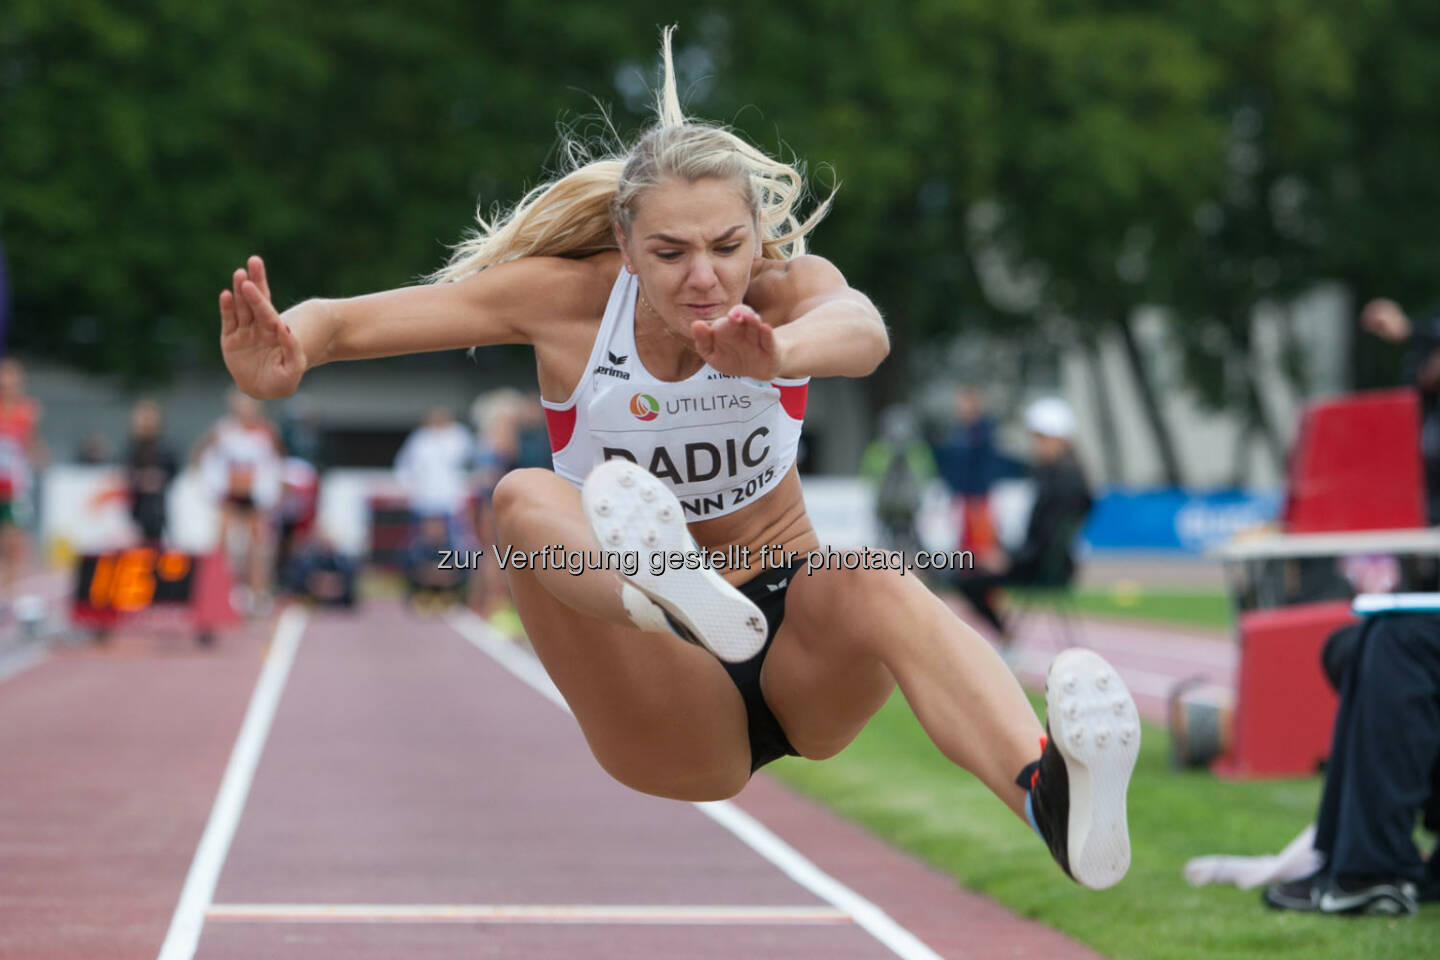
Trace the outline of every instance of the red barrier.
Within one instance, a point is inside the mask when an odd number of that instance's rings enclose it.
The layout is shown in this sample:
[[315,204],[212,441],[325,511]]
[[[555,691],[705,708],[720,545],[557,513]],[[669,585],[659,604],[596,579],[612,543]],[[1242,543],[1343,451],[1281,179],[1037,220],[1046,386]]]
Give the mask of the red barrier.
[[1309,405],[1303,414],[1290,457],[1283,525],[1287,533],[1414,528],[1426,526],[1423,468],[1420,455],[1418,395],[1412,389],[1401,389],[1354,394]]
[[1234,737],[1230,751],[1211,765],[1216,774],[1229,777],[1288,776],[1313,774],[1328,754],[1338,700],[1325,678],[1320,659],[1325,640],[1338,627],[1356,621],[1346,601],[1332,601],[1241,613],[1238,623],[1241,651],[1234,720]]
[[232,590],[234,583],[225,552],[218,549],[199,558],[198,581],[192,608],[195,629],[203,636],[240,623],[240,617],[232,603]]

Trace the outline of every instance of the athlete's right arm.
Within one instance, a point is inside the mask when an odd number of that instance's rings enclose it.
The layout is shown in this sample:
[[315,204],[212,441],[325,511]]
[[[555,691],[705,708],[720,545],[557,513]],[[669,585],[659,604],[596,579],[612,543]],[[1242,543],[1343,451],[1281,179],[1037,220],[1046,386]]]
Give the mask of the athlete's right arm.
[[564,282],[574,262],[543,258],[523,259],[496,265],[460,282],[409,287],[344,299],[306,301],[280,314],[273,307],[263,261],[252,255],[245,268],[234,271],[232,289],[220,293],[221,345],[227,366],[241,391],[263,400],[292,395],[306,370],[331,361],[369,358],[497,344],[530,342],[530,324],[568,308],[576,285]]

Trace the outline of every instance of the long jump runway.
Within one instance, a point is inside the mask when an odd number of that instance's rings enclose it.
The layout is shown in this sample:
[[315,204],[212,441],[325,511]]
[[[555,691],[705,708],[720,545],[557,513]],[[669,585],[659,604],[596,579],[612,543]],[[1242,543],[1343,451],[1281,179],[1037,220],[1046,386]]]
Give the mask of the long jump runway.
[[[85,741],[86,703],[162,701],[164,711],[132,732],[183,742],[179,752],[116,744],[103,776],[132,780],[137,798],[157,787],[154,806],[90,811],[88,820],[122,819],[108,831],[94,827],[23,864],[32,874],[0,879],[0,956],[219,958],[679,958],[1094,957],[1085,949],[986,901],[759,775],[735,803],[689,804],[646,797],[611,782],[591,757],[571,716],[531,656],[496,636],[472,615],[419,619],[396,604],[375,603],[359,614],[288,612],[280,617],[259,674],[188,657],[185,674],[148,691],[137,670],[125,694],[76,693],[69,716],[29,725],[35,751],[20,750],[24,737],[0,731],[0,774],[7,784],[25,762],[74,793],[67,823],[85,824],[84,805],[118,802],[125,790],[86,791]],[[144,656],[56,659],[0,685],[0,720],[22,723],[80,668],[93,686]],[[13,821],[0,829],[0,856],[28,826],[46,829],[48,781],[36,778],[5,805]],[[73,887],[94,868],[139,853],[157,833],[167,855],[133,864],[127,889]],[[228,723],[231,744],[223,774],[217,769],[214,728]],[[47,908],[45,917],[5,907],[18,893]],[[248,705],[235,702],[248,677]],[[186,839],[188,864],[175,856]]]

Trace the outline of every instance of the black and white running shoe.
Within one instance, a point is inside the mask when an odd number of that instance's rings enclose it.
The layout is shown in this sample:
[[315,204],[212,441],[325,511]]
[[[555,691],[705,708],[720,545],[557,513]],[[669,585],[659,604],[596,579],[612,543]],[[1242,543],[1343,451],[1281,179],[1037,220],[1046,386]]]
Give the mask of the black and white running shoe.
[[1327,879],[1322,871],[1304,878],[1268,886],[1263,890],[1262,901],[1273,909],[1340,915],[1364,915],[1403,916],[1417,913],[1420,898],[1417,884],[1396,878],[1349,878]]
[[1262,893],[1262,901],[1272,909],[1302,912],[1318,912],[1320,897],[1324,884],[1324,877],[1322,873],[1316,873],[1302,878],[1266,886]]
[[1035,823],[1060,866],[1076,881],[1093,889],[1106,889],[1122,880],[1130,864],[1126,793],[1140,745],[1140,727],[1135,703],[1116,671],[1094,651],[1076,648],[1061,652],[1052,664],[1047,680],[1047,735],[1037,770],[1030,776],[1031,807]]
[[602,550],[637,554],[636,573],[625,578],[661,608],[676,634],[709,650],[722,661],[743,662],[758,654],[767,640],[767,622],[760,609],[712,569],[688,562],[700,552],[688,531],[679,501],[664,483],[639,466],[623,459],[612,459],[597,465],[587,477],[582,490],[582,503],[587,520]]
[[1352,914],[1397,916],[1412,915],[1418,911],[1419,891],[1416,883],[1396,878],[1348,878],[1340,877],[1332,880],[1319,894],[1318,905],[1320,912],[1328,914]]

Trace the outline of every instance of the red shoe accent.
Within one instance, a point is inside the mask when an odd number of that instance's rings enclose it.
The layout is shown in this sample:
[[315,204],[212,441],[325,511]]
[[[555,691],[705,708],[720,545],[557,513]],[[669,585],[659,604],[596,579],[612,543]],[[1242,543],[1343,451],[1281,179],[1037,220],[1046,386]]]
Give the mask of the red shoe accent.
[[[1032,774],[1030,781],[1030,789],[1033,790],[1038,780],[1039,770],[1038,765],[1036,769]],[[1044,735],[1039,737],[1039,742],[1042,754],[1048,743],[1048,737]]]

